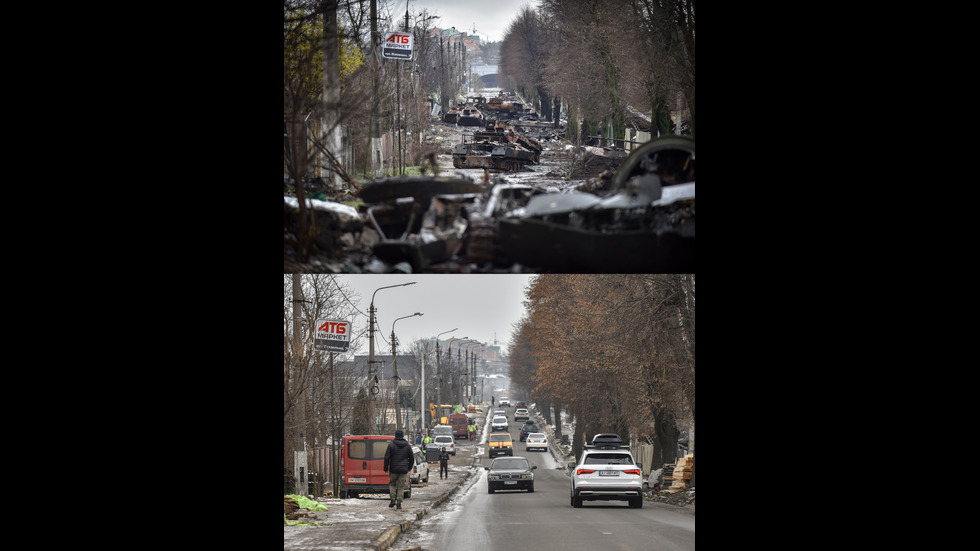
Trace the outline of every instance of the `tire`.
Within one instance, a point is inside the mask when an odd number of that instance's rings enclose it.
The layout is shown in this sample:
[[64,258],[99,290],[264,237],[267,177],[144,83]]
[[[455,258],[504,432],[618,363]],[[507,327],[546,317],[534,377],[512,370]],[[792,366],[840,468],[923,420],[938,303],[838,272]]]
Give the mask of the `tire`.
[[534,491],[534,489],[533,482],[530,486],[529,484],[528,491],[529,493],[533,493]]
[[488,494],[494,494],[494,490],[492,486],[488,485]]
[[630,508],[642,508],[643,503],[643,499],[644,498],[640,497],[638,498],[634,498],[629,500],[629,504]]
[[572,492],[571,499],[571,503],[572,507],[576,508],[580,508],[583,506],[583,502],[581,497],[579,497],[575,496]]
[[410,489],[403,492],[403,498],[408,499],[406,498],[411,498],[411,491]]

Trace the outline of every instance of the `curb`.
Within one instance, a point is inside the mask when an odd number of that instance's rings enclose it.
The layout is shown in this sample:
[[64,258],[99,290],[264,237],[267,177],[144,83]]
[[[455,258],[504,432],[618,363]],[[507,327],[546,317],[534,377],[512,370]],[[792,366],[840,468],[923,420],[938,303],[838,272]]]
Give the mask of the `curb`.
[[[409,530],[413,521],[409,520],[404,520],[384,530],[380,536],[369,544],[367,549],[373,551],[387,551],[400,534]],[[478,470],[473,470],[468,477],[466,477],[462,483],[455,486],[434,500],[431,507],[424,507],[416,513],[416,522],[420,520],[430,512],[434,508],[439,506],[445,502],[462,488],[466,486],[467,481],[478,474]],[[478,462],[478,456],[474,455],[471,467]],[[409,551],[417,548],[409,548],[404,551]]]

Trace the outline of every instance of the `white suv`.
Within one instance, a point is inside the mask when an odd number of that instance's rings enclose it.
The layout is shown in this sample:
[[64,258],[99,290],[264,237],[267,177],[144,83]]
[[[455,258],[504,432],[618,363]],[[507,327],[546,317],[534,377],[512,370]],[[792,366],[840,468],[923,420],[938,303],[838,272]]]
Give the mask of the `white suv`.
[[455,438],[452,436],[438,435],[434,437],[433,442],[428,446],[441,451],[444,446],[447,452],[454,456],[456,455],[455,444]]
[[584,500],[627,500],[631,508],[641,508],[643,503],[642,490],[642,474],[628,449],[617,435],[603,435],[594,436],[592,445],[587,445],[577,463],[571,462],[567,465],[571,472],[571,505],[577,508],[582,507]]

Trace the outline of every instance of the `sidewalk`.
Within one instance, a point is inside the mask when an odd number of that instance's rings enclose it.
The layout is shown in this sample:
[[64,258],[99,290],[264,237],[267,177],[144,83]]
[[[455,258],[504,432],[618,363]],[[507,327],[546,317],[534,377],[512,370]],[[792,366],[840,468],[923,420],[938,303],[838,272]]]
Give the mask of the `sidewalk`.
[[399,534],[411,528],[412,524],[449,499],[455,491],[464,486],[469,477],[478,475],[479,471],[475,466],[477,451],[485,446],[480,443],[479,431],[475,441],[457,440],[457,454],[449,460],[448,479],[440,480],[438,462],[430,463],[429,482],[412,486],[412,497],[403,501],[401,510],[387,507],[390,499],[387,494],[375,494],[349,499],[330,498],[320,501],[327,506],[328,511],[310,511],[305,520],[323,523],[319,526],[284,526],[284,551],[314,550],[319,551],[335,551],[356,549],[378,551],[388,550]]

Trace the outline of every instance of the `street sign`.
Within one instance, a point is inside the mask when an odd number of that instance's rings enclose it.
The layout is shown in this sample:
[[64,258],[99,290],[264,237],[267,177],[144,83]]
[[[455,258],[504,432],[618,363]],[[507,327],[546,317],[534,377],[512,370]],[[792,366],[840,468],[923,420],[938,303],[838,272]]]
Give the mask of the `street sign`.
[[321,350],[340,352],[347,352],[350,342],[351,323],[343,320],[317,319],[316,324],[317,329],[314,338],[314,349]]
[[392,59],[411,60],[413,55],[413,34],[405,32],[387,32],[382,47],[382,57],[388,59]]

